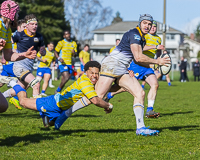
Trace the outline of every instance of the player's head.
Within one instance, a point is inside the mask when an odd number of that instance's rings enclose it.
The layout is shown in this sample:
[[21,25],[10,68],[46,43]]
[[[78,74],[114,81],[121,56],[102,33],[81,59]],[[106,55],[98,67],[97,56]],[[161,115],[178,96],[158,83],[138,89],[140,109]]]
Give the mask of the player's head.
[[120,39],[116,39],[116,46],[120,43]]
[[150,30],[153,22],[153,17],[149,14],[142,14],[144,15],[140,15],[139,22],[138,26],[139,26],[143,34],[147,34]]
[[17,26],[17,31],[19,32],[23,31],[26,27],[26,23],[24,19],[20,19],[19,21],[18,19]]
[[49,51],[52,51],[54,48],[54,44],[55,43],[52,42],[48,43],[47,47]]
[[167,54],[168,53],[166,49],[165,51],[164,49],[163,54]]
[[6,24],[7,29],[10,25],[12,25],[16,27],[16,22],[18,18],[19,15],[18,14],[19,9],[20,9],[18,4],[15,2],[11,0],[8,0],[4,1],[1,5],[0,14],[6,21],[5,26]]
[[63,37],[68,41],[70,41],[71,37],[71,35],[70,30],[65,30],[63,33]]
[[85,73],[89,79],[90,79],[93,84],[97,84],[95,83],[97,82],[99,78],[99,74],[101,67],[100,63],[96,61],[90,61],[85,64],[84,69]]
[[25,19],[26,23],[26,28],[27,32],[30,32],[31,34],[35,34],[37,30],[38,26],[38,21],[35,15],[33,14],[28,14],[30,15],[26,15],[24,19]]
[[90,45],[86,44],[84,46],[84,51],[88,52],[89,50],[89,46]]
[[156,34],[157,30],[157,22],[155,21],[153,21],[151,29],[149,32],[149,33],[153,35]]

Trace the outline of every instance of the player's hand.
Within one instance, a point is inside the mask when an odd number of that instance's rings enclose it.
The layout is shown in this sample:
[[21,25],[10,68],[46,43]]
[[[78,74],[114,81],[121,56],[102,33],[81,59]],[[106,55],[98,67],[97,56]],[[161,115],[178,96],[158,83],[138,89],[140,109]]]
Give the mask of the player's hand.
[[62,64],[64,61],[61,57],[59,60]]
[[111,113],[113,109],[113,105],[110,103],[109,102],[109,107],[104,109],[104,111],[107,113],[105,114]]
[[6,43],[7,42],[3,39],[0,39],[0,49],[1,51],[4,47]]
[[133,71],[131,70],[129,70],[129,73],[130,77],[134,77],[135,76]]
[[161,66],[164,65],[164,66],[168,66],[168,64],[171,64],[170,58],[166,57],[161,58],[159,57],[157,58],[158,62],[157,64]]
[[45,59],[43,59],[43,63],[46,63],[48,61]]
[[165,48],[165,46],[163,45],[158,45],[157,48],[159,50],[164,50]]
[[32,49],[35,47],[33,46],[29,48],[25,54],[25,57],[31,59],[35,59],[37,55],[37,51]]

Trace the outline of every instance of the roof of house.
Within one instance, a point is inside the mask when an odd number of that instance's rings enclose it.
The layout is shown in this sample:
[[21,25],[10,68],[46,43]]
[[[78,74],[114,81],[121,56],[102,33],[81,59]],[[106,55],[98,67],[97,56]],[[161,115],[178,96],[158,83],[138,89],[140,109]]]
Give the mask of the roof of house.
[[[120,22],[113,24],[110,25],[99,29],[93,30],[93,33],[123,33],[131,29],[136,27],[138,25],[138,21],[124,21]],[[186,34],[184,33],[183,32],[173,28],[169,26],[168,25],[166,33],[182,34]],[[162,33],[162,32],[161,28],[162,24],[163,23],[157,22],[158,23],[157,27],[158,25],[157,33]]]

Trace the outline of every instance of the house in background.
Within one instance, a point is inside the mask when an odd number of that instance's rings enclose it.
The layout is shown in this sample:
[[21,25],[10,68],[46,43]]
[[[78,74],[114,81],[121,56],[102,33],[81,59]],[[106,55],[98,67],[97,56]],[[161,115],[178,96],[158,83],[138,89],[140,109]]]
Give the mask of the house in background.
[[[121,39],[124,33],[129,30],[136,27],[138,25],[138,21],[123,21],[118,23],[112,24],[103,28],[98,29],[93,31],[94,35],[93,39],[90,46],[91,52],[92,55],[94,60],[96,60],[100,62],[103,58],[104,57],[109,54],[109,49],[115,45],[115,40],[117,39]],[[167,28],[166,35],[166,44],[165,46],[168,52],[171,56],[174,69],[179,70],[178,63],[180,59],[180,51],[179,46],[184,43],[184,33],[180,31],[168,26]],[[162,24],[158,22],[157,33],[161,38],[162,40]]]

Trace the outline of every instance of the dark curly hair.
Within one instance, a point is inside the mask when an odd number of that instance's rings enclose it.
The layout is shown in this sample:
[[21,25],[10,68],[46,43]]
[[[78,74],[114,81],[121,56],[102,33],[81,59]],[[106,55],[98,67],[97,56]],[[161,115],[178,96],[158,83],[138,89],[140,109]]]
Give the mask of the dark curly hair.
[[95,61],[90,61],[86,63],[84,67],[84,71],[90,70],[89,69],[89,67],[95,67],[99,69],[100,71],[101,67],[101,64],[99,62]]

